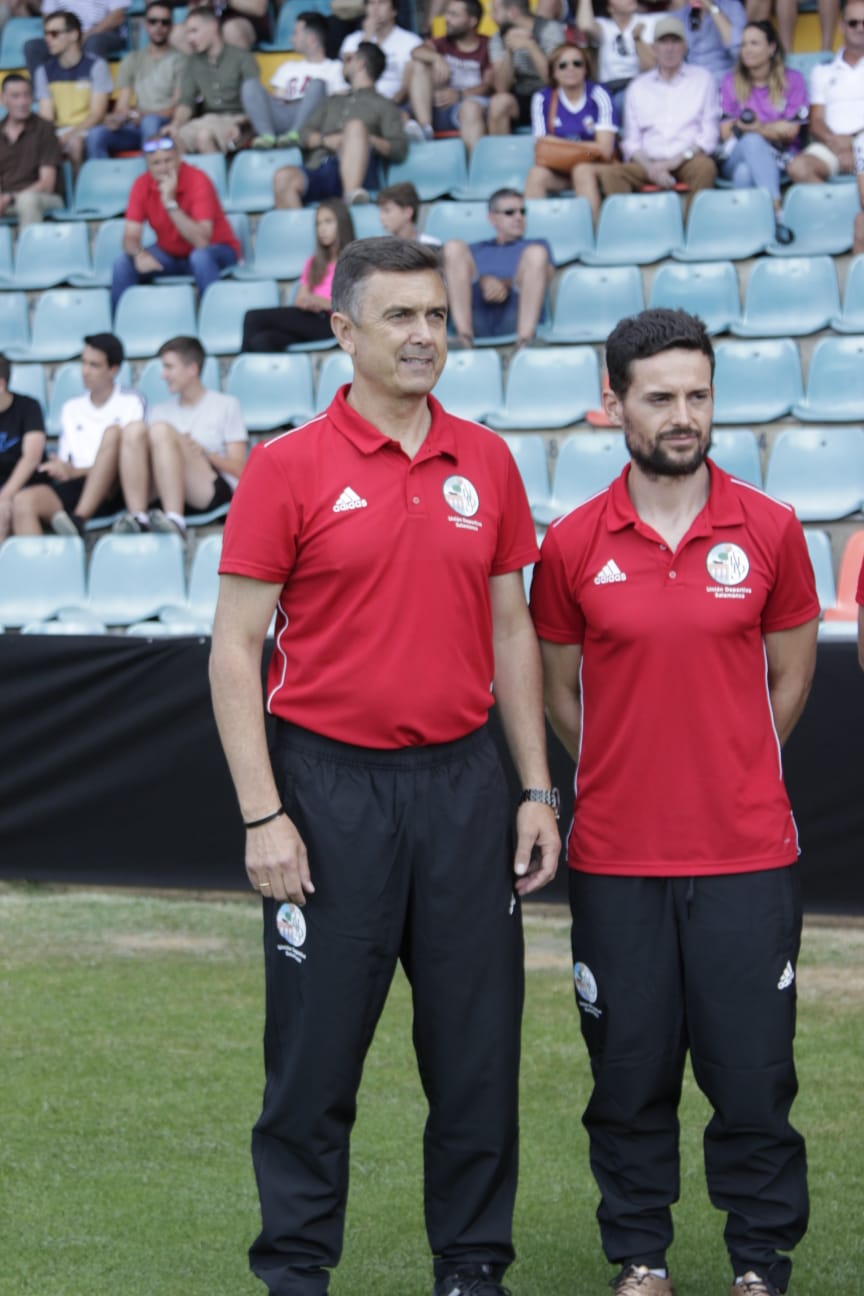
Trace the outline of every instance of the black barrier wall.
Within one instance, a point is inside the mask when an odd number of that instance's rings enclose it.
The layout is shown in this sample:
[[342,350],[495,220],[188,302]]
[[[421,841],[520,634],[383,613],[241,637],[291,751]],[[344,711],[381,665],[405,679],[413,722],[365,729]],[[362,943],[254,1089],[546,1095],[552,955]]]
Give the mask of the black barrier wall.
[[[236,804],[211,714],[207,676],[209,640],[5,636],[0,637],[3,686],[0,708],[4,751],[0,821],[0,877],[7,879],[223,889],[244,887],[243,836]],[[805,900],[809,912],[864,913],[864,682],[853,643],[828,642],[820,645],[816,678],[809,705],[785,752],[786,775],[801,839]],[[562,793],[562,825],[566,828],[572,804],[572,764],[553,736],[549,738],[554,778]],[[539,899],[566,899],[564,869]],[[501,735],[493,714],[492,725],[503,749]],[[669,770],[670,789],[674,794],[675,770]]]

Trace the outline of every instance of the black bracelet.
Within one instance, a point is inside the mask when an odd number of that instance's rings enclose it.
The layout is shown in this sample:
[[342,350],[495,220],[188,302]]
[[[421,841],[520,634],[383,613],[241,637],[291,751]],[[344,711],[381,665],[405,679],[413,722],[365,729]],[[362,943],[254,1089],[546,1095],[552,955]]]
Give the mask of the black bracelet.
[[558,788],[554,788],[550,790],[532,788],[523,790],[519,799],[520,805],[526,802],[542,803],[553,808],[557,820],[560,816],[560,800]]
[[276,811],[261,818],[248,822],[244,821],[244,827],[247,829],[253,829],[266,824],[285,814],[284,810],[281,806]]

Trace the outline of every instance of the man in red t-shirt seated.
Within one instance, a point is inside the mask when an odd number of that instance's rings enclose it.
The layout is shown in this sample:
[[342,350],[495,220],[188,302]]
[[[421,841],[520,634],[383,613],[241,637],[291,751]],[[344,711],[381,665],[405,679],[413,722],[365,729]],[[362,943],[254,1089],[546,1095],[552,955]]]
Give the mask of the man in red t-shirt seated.
[[413,114],[425,137],[432,139],[434,131],[448,131],[458,129],[469,154],[477,140],[486,133],[486,111],[493,88],[493,77],[488,38],[477,33],[483,13],[479,0],[448,0],[445,11],[446,36],[426,41],[413,50],[410,72],[410,97]]
[[[116,308],[118,301],[128,287],[143,281],[148,283],[162,275],[192,274],[202,297],[209,285],[219,279],[221,272],[239,261],[240,246],[222,208],[211,180],[199,169],[183,163],[172,138],[164,137],[145,142],[143,148],[148,170],[133,183],[127,207],[122,253],[115,261],[112,278],[112,308]],[[142,235],[145,222],[149,222],[156,235],[156,242],[143,248]]]

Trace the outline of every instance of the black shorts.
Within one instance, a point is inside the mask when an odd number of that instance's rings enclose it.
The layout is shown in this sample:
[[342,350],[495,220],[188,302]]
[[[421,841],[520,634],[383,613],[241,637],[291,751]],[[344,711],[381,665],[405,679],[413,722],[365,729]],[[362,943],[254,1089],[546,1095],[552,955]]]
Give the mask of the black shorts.
[[[41,483],[50,486],[61,501],[62,508],[68,513],[73,513],[78,504],[85,485],[86,478],[82,477],[60,482],[42,476]],[[122,494],[118,493],[105,499],[95,511],[94,517],[107,517],[124,510],[125,506]]]
[[209,512],[230,503],[233,493],[228,481],[221,474],[217,473],[213,485],[213,494],[207,505],[202,510],[195,510],[195,512]]

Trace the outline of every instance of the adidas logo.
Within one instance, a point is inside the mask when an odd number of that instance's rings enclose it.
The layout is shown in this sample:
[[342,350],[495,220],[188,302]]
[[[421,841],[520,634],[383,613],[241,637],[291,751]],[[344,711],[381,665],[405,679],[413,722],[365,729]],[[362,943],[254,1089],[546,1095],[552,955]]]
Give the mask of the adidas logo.
[[367,501],[359,496],[352,488],[346,487],[342,492],[333,507],[332,512],[340,512],[367,507]]
[[613,559],[609,559],[595,577],[594,582],[595,585],[601,585],[616,582],[624,582],[627,578],[626,574],[618,566]]
[[790,961],[787,962],[784,969],[778,981],[777,986],[778,990],[783,990],[789,988],[793,983],[795,979],[795,973]]

